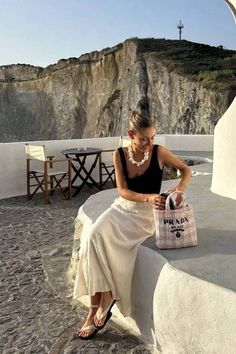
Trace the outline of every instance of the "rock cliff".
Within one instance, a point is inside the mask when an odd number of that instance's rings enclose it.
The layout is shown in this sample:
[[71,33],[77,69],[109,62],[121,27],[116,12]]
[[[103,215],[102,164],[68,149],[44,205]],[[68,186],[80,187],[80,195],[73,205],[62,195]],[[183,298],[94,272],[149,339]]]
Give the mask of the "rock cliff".
[[[236,84],[235,79],[236,57],[235,52],[184,41],[173,41],[161,39],[142,39],[132,38],[112,48],[107,48],[99,52],[95,51],[77,58],[63,59],[56,64],[44,68],[27,65],[8,65],[0,67],[0,142],[32,140],[63,139],[92,137],[115,136],[125,133],[130,110],[140,106],[152,118],[157,121],[158,133],[212,134],[216,123],[228,107],[235,95]],[[209,54],[212,58],[212,50],[215,56],[226,63],[233,62],[221,81],[216,84],[217,80],[205,80],[206,76],[201,76],[204,71],[209,73]]]

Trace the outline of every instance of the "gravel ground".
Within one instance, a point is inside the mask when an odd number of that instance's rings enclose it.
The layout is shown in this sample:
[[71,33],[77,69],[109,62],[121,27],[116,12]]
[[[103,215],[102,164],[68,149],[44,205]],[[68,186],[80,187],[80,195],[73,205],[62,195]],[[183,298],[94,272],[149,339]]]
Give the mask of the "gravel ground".
[[74,226],[74,220],[77,214],[79,206],[83,204],[90,195],[98,191],[93,188],[84,188],[82,192],[70,201],[64,200],[61,195],[55,194],[51,199],[51,205],[45,205],[41,195],[36,195],[30,202],[23,196],[0,200],[0,250],[1,254],[0,263],[0,296],[1,300],[0,307],[1,314],[0,329],[1,338],[0,345],[0,350],[2,354],[30,353],[34,354],[38,353],[42,354],[47,353],[53,354],[60,353],[72,354],[79,353],[140,353],[145,354],[152,353],[152,349],[143,344],[139,339],[110,321],[103,332],[97,334],[93,340],[83,341],[73,337],[76,328],[81,325],[86,315],[87,309],[83,306],[75,306],[72,302],[71,295],[71,289],[66,288],[65,276],[72,249]]

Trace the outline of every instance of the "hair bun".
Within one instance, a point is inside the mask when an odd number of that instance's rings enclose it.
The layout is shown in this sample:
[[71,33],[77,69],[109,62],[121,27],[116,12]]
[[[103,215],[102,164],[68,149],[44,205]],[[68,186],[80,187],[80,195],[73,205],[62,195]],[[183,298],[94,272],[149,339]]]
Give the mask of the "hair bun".
[[131,117],[134,118],[135,118],[141,114],[136,110],[133,110],[131,113]]
[[145,115],[144,115],[140,112],[137,110],[132,110],[131,113],[129,123],[129,129],[134,131],[138,131],[141,129],[151,127],[155,127],[155,123]]

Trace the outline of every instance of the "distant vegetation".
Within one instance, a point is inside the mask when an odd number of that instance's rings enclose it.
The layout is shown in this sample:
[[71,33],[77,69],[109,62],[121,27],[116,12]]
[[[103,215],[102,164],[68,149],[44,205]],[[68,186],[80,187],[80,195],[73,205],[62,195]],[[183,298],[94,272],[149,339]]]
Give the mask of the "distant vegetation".
[[203,44],[191,42],[184,40],[174,40],[156,39],[152,38],[148,39],[144,39],[132,38],[133,41],[136,41],[139,53],[152,52],[157,52],[159,57],[165,64],[169,71],[174,71],[178,73],[189,77],[194,80],[201,81],[204,86],[210,89],[227,90],[236,90],[236,51],[224,49],[222,45],[215,47]]

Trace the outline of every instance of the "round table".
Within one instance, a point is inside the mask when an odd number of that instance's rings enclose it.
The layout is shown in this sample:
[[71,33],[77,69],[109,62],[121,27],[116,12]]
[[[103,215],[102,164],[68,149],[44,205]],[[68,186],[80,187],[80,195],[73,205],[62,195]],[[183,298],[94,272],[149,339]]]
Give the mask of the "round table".
[[[66,157],[71,159],[71,165],[73,170],[75,174],[71,182],[72,187],[77,190],[73,193],[73,196],[77,195],[85,185],[91,186],[91,185],[96,187],[100,190],[102,189],[101,184],[101,157],[102,149],[90,147],[84,148],[74,148],[63,150],[62,152]],[[96,182],[92,176],[92,173],[98,164],[99,170],[99,183]],[[90,168],[86,168],[86,161],[89,156],[94,156],[94,160]],[[83,180],[80,185],[74,185],[77,179]]]

